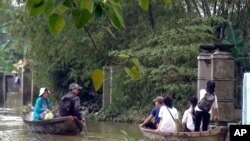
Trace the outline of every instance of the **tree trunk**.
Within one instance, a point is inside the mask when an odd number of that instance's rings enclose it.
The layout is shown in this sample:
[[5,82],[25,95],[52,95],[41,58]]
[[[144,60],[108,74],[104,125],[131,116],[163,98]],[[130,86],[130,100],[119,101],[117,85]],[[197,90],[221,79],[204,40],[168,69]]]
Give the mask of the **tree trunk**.
[[246,19],[249,19],[249,17],[250,19],[249,14],[247,14],[249,6],[249,0],[248,3],[247,1],[243,11],[244,13],[244,17],[246,17],[242,19],[245,19],[245,22],[243,28],[243,36],[244,40],[247,40],[248,34],[247,30],[248,28],[248,24],[249,20]]
[[236,23],[236,27],[238,27],[240,22],[240,18],[241,4],[241,0],[238,0],[236,5],[237,9],[236,8],[237,12]]
[[190,14],[192,12],[192,8],[189,0],[185,0],[185,3],[187,7],[187,10]]
[[155,25],[155,23],[153,15],[152,5],[151,0],[150,0],[148,13],[149,21],[151,25],[152,29],[154,29]]
[[235,7],[235,0],[232,0],[232,10],[230,14],[231,17],[231,21],[234,22],[234,18],[233,18]]
[[213,12],[214,17],[216,15],[217,7],[217,0],[214,1]]
[[197,12],[200,18],[201,17],[202,17],[200,12],[199,9],[199,8],[195,0],[192,0],[193,4],[194,5]]
[[223,17],[224,7],[224,0],[220,0],[219,7],[217,11],[217,16],[222,15]]
[[211,14],[209,6],[206,0],[202,0],[203,5],[206,12],[207,16],[211,16]]
[[207,15],[207,14],[203,1],[201,5],[204,15],[205,18]]
[[225,18],[227,19],[231,18],[229,17],[230,13],[230,10],[233,6],[233,0],[228,0],[227,2],[227,6],[225,12]]

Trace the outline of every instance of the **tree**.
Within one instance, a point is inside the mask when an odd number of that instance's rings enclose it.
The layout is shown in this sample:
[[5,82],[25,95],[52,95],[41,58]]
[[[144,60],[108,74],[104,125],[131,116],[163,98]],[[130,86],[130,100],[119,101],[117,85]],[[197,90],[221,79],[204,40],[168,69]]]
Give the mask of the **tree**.
[[13,12],[14,7],[11,5],[11,1],[6,0],[2,0],[0,3],[0,13],[1,11],[0,20],[0,54],[1,58],[0,59],[0,63],[2,68],[5,72],[9,72],[14,69],[12,65],[15,62],[21,58],[22,58],[22,50],[18,50],[16,47],[15,49],[16,41],[14,38],[13,39],[10,32],[10,28],[12,28],[13,23],[17,21],[14,20],[16,16],[14,10]]

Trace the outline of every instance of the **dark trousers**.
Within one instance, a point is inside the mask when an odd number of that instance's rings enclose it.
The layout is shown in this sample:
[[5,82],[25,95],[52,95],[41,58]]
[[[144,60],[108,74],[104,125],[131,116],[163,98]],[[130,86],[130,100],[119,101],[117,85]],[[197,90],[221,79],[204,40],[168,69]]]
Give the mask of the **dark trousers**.
[[152,129],[156,129],[156,125],[154,123],[150,122],[144,125],[146,126],[144,127]]
[[208,126],[210,119],[210,114],[209,112],[201,111],[196,111],[195,116],[195,131],[200,131],[201,120],[203,122],[202,129],[202,131],[206,131],[208,130]]

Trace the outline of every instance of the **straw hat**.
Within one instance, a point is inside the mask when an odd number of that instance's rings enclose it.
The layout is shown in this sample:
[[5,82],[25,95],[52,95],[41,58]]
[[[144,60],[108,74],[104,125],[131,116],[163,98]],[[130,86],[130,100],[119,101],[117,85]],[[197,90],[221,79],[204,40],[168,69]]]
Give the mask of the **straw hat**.
[[50,95],[51,92],[46,88],[40,88],[39,92],[39,96],[42,96],[44,93],[46,89]]

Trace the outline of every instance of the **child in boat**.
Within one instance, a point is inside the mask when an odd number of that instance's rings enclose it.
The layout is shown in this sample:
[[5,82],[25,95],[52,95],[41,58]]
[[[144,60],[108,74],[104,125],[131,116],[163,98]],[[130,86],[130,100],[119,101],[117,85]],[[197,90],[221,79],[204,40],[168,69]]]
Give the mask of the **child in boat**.
[[194,122],[195,124],[194,120],[195,122],[194,118],[195,120],[195,108],[197,104],[198,100],[195,96],[192,96],[189,100],[189,104],[190,108],[185,111],[182,119],[182,124],[184,128],[184,132],[190,132],[194,131],[195,126]]
[[39,92],[39,96],[36,101],[34,109],[33,120],[37,121],[38,120],[43,120],[46,114],[50,112],[51,112],[51,105],[49,99],[49,95],[51,92],[46,88],[41,88]]
[[159,125],[160,118],[158,117],[160,108],[162,106],[163,102],[163,97],[159,96],[157,97],[153,100],[153,101],[155,105],[155,106],[151,111],[150,115],[146,118],[142,124],[140,124],[140,127],[144,127],[145,126],[147,128],[153,129],[157,129],[158,123]]
[[173,102],[172,98],[168,97],[165,97],[164,100],[163,99],[165,105],[163,106],[161,106],[159,113],[159,117],[161,118],[159,126],[157,130],[164,132],[176,132],[177,130],[176,120],[178,119],[178,112],[176,108],[174,107],[173,106]]

